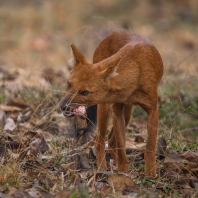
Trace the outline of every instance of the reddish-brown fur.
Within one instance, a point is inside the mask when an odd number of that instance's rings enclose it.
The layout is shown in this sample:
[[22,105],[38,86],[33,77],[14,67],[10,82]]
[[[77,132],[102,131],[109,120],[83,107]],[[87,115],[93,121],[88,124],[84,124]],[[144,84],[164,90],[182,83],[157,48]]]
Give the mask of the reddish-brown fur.
[[[107,130],[108,122],[111,112],[113,119],[113,127],[109,136],[109,149],[114,159],[118,164],[118,172],[126,172],[128,169],[128,163],[125,148],[125,130],[131,116],[133,105],[139,105],[148,113],[148,134],[145,155],[145,160],[146,168],[145,173],[152,176],[156,176],[156,161],[155,157],[156,151],[157,132],[158,124],[158,115],[157,100],[158,102],[157,88],[163,73],[163,65],[161,57],[154,45],[146,38],[137,34],[125,31],[117,31],[107,36],[99,45],[96,49],[93,58],[93,64],[89,63],[82,53],[73,45],[71,47],[74,59],[74,67],[69,78],[69,87],[66,92],[64,99],[61,103],[62,110],[65,105],[70,104],[70,109],[81,104],[88,106],[98,104],[98,110],[97,114],[98,124],[98,133],[95,144],[97,163],[100,168],[106,168],[105,153],[104,154],[105,138]],[[89,92],[82,92],[86,90]]]

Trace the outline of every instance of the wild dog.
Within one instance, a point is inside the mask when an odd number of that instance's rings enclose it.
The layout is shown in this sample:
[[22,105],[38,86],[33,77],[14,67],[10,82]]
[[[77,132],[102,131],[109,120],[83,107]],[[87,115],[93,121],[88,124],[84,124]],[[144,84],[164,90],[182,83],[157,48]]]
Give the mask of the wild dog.
[[89,62],[85,56],[72,44],[71,49],[73,57],[73,69],[68,80],[68,84],[64,98],[61,103],[60,106],[67,117],[67,112],[74,112],[83,106],[89,107],[97,104],[97,111],[98,133],[95,144],[95,148],[98,167],[106,169],[106,165],[104,149],[105,145],[105,137],[107,130],[108,122],[111,112],[113,119],[113,126],[110,134],[109,145],[111,151],[114,159],[117,163],[119,172],[124,172],[128,171],[128,162],[125,149],[125,130],[131,116],[133,105],[139,105],[146,111],[148,116],[147,123],[147,127],[148,133],[145,154],[145,173],[152,176],[156,176],[156,146],[158,126],[158,109],[157,105],[158,99],[157,88],[163,74],[163,64],[161,56],[155,46],[145,37],[131,32],[123,31],[115,31],[109,35],[99,44],[94,53],[93,58],[93,64]]

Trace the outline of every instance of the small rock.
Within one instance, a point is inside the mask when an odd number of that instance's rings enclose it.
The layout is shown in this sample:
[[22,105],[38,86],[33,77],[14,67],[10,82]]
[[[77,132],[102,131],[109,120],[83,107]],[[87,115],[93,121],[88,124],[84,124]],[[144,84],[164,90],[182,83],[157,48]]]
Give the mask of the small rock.
[[8,130],[13,131],[16,127],[16,126],[13,119],[11,118],[7,118],[6,121],[4,128],[4,130]]

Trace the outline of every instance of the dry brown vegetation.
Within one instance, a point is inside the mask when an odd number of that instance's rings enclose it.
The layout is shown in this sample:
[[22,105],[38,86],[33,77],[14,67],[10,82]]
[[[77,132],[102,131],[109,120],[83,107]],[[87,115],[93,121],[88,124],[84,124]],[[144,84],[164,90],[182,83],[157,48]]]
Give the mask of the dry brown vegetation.
[[[198,197],[198,102],[198,13],[198,4],[196,0],[189,0],[159,1],[155,0],[137,1],[101,0],[95,1],[65,0],[55,1],[48,0],[42,1],[9,0],[0,2],[0,124],[0,197],[127,197]],[[58,104],[63,94],[70,68],[68,61],[70,57],[70,50],[69,46],[72,42],[81,49],[91,61],[94,50],[102,38],[112,31],[120,29],[127,29],[146,36],[155,44],[162,56],[165,68],[165,72],[159,88],[159,106],[160,112],[159,137],[157,157],[158,163],[158,178],[149,178],[144,176],[144,164],[143,155],[146,137],[146,117],[141,109],[137,107],[133,113],[134,119],[131,120],[127,133],[127,155],[130,161],[130,172],[126,175],[117,174],[116,167],[106,155],[110,170],[106,172],[97,171],[93,146],[94,140],[82,145],[76,143],[70,136],[73,131],[73,120],[64,118],[58,108]]]

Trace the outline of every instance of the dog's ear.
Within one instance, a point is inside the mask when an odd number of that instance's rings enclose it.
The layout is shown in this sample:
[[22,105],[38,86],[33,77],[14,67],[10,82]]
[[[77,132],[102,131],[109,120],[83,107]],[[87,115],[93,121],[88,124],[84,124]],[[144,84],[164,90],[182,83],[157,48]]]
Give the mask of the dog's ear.
[[86,64],[90,64],[89,62],[81,51],[75,47],[76,46],[72,44],[71,47],[71,51],[72,57],[70,61],[69,62],[74,66],[78,65],[79,63]]
[[100,71],[101,69],[100,73],[102,77],[107,78],[111,78],[116,76],[120,74],[117,71],[117,69],[121,61],[121,58],[118,56],[114,56],[116,57],[113,57],[107,60],[101,62],[100,69],[101,67]]

